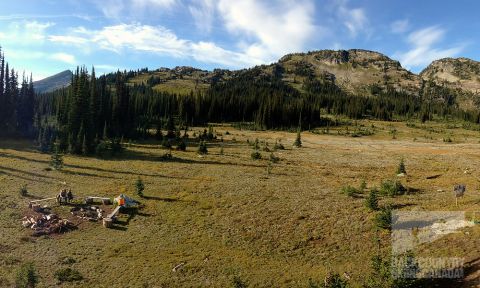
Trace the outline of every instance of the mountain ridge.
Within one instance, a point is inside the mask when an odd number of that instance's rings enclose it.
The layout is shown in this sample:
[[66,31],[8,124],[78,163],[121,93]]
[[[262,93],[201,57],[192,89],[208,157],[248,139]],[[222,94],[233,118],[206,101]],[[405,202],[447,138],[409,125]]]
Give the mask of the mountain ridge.
[[[301,92],[305,92],[304,84],[312,79],[323,83],[328,82],[338,87],[343,91],[352,94],[368,97],[392,91],[421,97],[426,89],[434,89],[434,85],[443,86],[442,94],[446,93],[457,99],[458,105],[464,109],[480,108],[480,100],[477,94],[480,89],[480,62],[465,57],[453,58],[443,58],[434,61],[422,71],[416,74],[402,67],[401,63],[379,52],[365,49],[350,49],[348,50],[319,50],[300,53],[291,53],[283,56],[276,62],[238,70],[216,69],[210,71],[188,66],[179,66],[172,68],[159,68],[155,70],[144,70],[128,79],[131,84],[152,86],[156,91],[184,94],[194,91],[206,91],[214,84],[238,77],[247,77],[259,78],[263,76],[272,76]],[[438,101],[443,101],[444,95],[440,95]]]
[[73,72],[70,70],[65,70],[61,72],[40,80],[33,82],[34,88],[37,93],[46,93],[50,92],[69,86],[71,81],[71,77],[73,76]]

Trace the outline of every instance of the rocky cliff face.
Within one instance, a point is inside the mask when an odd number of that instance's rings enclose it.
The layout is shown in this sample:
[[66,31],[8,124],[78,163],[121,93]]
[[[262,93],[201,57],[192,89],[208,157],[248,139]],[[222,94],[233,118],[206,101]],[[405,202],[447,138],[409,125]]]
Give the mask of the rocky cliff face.
[[425,80],[429,80],[434,81],[440,84],[444,84],[452,86],[475,93],[480,92],[480,62],[475,61],[467,58],[444,58],[433,62],[424,70],[419,75]]
[[369,96],[373,86],[386,90],[388,86],[393,88],[398,91],[404,91],[411,94],[417,93],[421,85],[421,78],[403,68],[398,61],[393,60],[386,56],[380,53],[366,50],[354,49],[337,51],[329,50],[324,50],[298,54],[292,54],[284,56],[279,62],[286,69],[287,81],[294,77],[305,77],[309,74],[320,78],[327,73],[334,76],[336,80],[336,84],[343,89],[349,92]]
[[480,105],[480,62],[475,61],[467,58],[444,58],[433,62],[425,69],[420,74],[423,80],[432,82],[440,86],[446,87],[458,95],[457,100],[459,106],[465,109],[478,109]]

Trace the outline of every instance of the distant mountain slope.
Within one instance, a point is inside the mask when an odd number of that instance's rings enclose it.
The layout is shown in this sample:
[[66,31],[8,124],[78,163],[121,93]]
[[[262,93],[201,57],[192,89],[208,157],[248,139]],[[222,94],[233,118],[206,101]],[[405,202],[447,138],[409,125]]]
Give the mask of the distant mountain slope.
[[[141,84],[151,87],[157,91],[173,93],[184,95],[193,92],[205,92],[216,83],[224,83],[231,80],[254,81],[258,80],[263,81],[279,81],[301,93],[305,92],[306,84],[314,81],[331,84],[344,92],[355,95],[369,97],[385,94],[393,95],[392,91],[401,92],[423,100],[442,102],[447,102],[451,105],[467,110],[480,108],[480,97],[477,93],[480,89],[480,63],[466,58],[446,58],[435,61],[418,75],[403,68],[399,62],[377,52],[359,49],[349,50],[322,50],[305,53],[295,53],[286,55],[277,62],[267,65],[261,65],[252,68],[232,71],[223,69],[208,71],[185,66],[176,67],[172,69],[162,68],[152,71],[145,70],[133,73],[128,77],[130,85],[137,85]],[[38,92],[51,91],[61,87],[68,86],[72,73],[68,70],[51,77],[34,83]]]
[[441,83],[448,83],[457,87],[474,92],[480,91],[480,62],[475,61],[467,58],[444,58],[433,62],[419,74],[423,79],[435,81]]
[[419,74],[426,81],[431,81],[437,84],[448,88],[462,94],[460,101],[462,108],[480,107],[480,99],[479,95],[480,89],[480,62],[475,61],[467,58],[443,58],[433,62]]
[[284,71],[283,79],[296,87],[295,82],[302,81],[307,77],[322,78],[326,76],[335,79],[335,84],[347,92],[362,95],[371,95],[373,87],[385,90],[389,87],[391,87],[398,91],[404,91],[413,94],[417,92],[421,84],[421,79],[416,75],[403,68],[398,61],[393,60],[380,53],[366,50],[356,49],[335,51],[331,50],[324,50],[305,53],[292,54],[284,56],[278,63],[283,66]]
[[52,91],[68,86],[69,84],[70,86],[71,78],[73,74],[70,70],[66,70],[62,72],[41,80],[33,82],[34,86],[36,92],[39,93],[52,92]]
[[206,71],[188,67],[177,67],[173,69],[163,68],[150,72],[142,74],[130,80],[137,84],[142,83],[153,86],[156,90],[180,93],[187,93],[191,91],[208,89],[211,83],[223,81],[244,75],[248,71],[253,69],[261,71],[253,75],[280,75],[282,81],[302,92],[302,84],[308,79],[313,79],[332,82],[346,92],[367,96],[372,95],[372,90],[387,90],[387,87],[413,94],[417,94],[421,86],[421,78],[403,68],[398,61],[393,60],[382,54],[371,51],[356,49],[335,51],[331,50],[323,50],[305,53],[289,54],[283,57],[276,63],[258,66],[254,68],[234,71],[217,69],[213,71]]

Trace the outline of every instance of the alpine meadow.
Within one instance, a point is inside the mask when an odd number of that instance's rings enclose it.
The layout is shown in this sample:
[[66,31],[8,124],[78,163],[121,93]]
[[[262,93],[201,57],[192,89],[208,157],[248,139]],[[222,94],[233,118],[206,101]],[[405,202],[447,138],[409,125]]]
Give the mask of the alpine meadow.
[[328,288],[361,287],[480,287],[480,95],[480,67],[477,36],[480,26],[474,9],[427,0],[414,7],[401,2],[330,0],[238,0],[171,0],[67,1],[48,0],[31,3],[0,3],[0,287],[321,287]]

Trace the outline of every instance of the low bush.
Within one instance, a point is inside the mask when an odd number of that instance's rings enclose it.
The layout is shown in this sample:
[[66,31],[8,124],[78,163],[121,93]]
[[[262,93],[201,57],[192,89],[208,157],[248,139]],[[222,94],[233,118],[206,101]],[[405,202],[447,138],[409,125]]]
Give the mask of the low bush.
[[234,276],[234,278],[232,280],[232,286],[235,288],[244,288],[248,287],[246,283],[239,277],[238,276]]
[[392,211],[391,207],[387,206],[386,207],[382,207],[375,217],[375,224],[378,228],[385,229],[391,229],[391,225],[392,221],[391,222],[392,215]]
[[197,154],[204,155],[208,154],[208,151],[207,146],[205,141],[200,141],[199,146],[197,151],[199,153]]
[[271,154],[270,152],[270,161],[273,163],[277,163],[281,160],[280,159],[278,156],[274,155],[273,151]]
[[184,140],[181,140],[179,144],[177,145],[176,150],[179,151],[186,151],[186,148],[187,146]]
[[28,288],[35,287],[38,282],[38,275],[34,266],[33,263],[24,263],[17,272],[16,277],[16,286],[14,287],[23,288]]
[[71,268],[63,268],[65,269],[60,269],[56,271],[54,275],[57,280],[61,282],[70,282],[79,281],[83,280],[83,276],[80,273],[80,272]]
[[343,187],[342,188],[342,193],[350,197],[352,197],[359,193],[360,191],[356,188],[352,186],[348,185]]
[[380,194],[392,197],[405,194],[407,190],[401,183],[400,181],[396,180],[386,180],[381,183]]
[[365,206],[371,210],[375,211],[379,209],[378,202],[378,191],[376,188],[372,188],[374,189],[371,189],[368,196],[365,200]]
[[275,142],[274,149],[275,150],[284,150],[285,148],[283,144],[279,142]]
[[397,170],[397,174],[406,174],[406,168],[405,166],[404,159],[402,158],[398,166]]
[[336,273],[329,273],[325,278],[323,287],[328,288],[345,288],[349,287],[347,280],[341,278],[340,274]]
[[20,195],[24,197],[28,195],[28,191],[27,186],[25,183],[24,186],[23,184],[19,191]]
[[252,160],[258,160],[262,159],[262,158],[261,154],[257,151],[255,151],[251,153],[251,156]]

